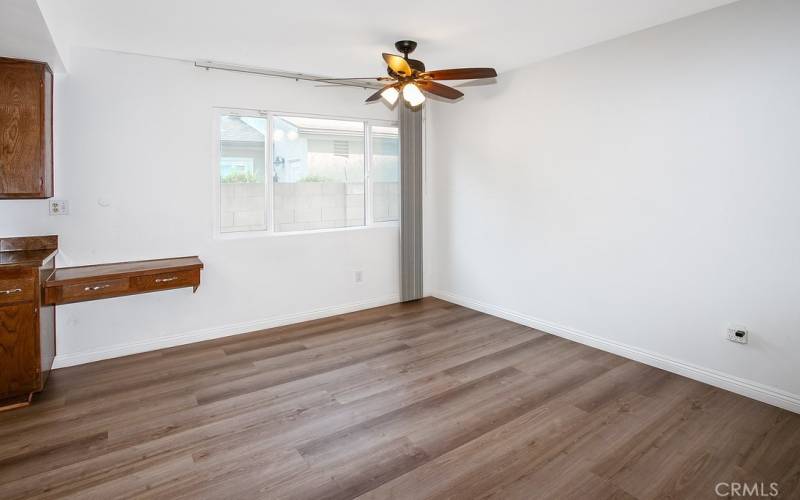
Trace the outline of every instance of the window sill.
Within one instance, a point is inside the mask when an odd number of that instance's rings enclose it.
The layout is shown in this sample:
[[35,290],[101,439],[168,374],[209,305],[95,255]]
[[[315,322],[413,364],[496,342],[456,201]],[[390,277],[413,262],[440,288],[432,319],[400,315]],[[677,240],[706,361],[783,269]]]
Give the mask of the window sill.
[[214,240],[233,240],[263,238],[284,237],[314,235],[330,233],[345,232],[378,230],[395,229],[399,229],[400,225],[399,221],[392,221],[390,222],[374,223],[370,225],[338,228],[330,228],[310,230],[278,232],[260,231],[252,231],[230,232],[223,233],[216,230],[214,236]]

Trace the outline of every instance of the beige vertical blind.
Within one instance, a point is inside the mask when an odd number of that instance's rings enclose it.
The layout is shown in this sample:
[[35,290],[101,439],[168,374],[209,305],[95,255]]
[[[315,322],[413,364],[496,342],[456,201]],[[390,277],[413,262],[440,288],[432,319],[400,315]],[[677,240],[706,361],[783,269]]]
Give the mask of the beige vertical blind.
[[400,103],[399,108],[401,163],[401,203],[400,216],[401,250],[400,254],[401,268],[401,301],[408,301],[423,298],[423,221],[422,217],[423,187],[422,152],[423,148],[422,123],[422,108],[412,109],[404,103]]

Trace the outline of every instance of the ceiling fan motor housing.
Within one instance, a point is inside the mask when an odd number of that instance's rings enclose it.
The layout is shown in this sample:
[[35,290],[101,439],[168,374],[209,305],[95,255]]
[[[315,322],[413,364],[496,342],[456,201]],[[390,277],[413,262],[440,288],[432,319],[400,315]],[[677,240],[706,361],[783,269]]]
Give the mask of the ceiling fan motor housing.
[[[409,40],[396,41],[395,46],[398,51],[404,54],[404,57],[412,69],[418,72],[425,72],[425,66],[423,62],[418,60],[408,58],[408,55],[415,50],[417,46],[417,42]],[[402,75],[399,75],[389,68],[388,67],[389,74],[393,77],[398,78],[402,78]]]
[[417,42],[409,40],[396,41],[395,45],[396,49],[407,57],[411,53],[415,50],[417,46]]

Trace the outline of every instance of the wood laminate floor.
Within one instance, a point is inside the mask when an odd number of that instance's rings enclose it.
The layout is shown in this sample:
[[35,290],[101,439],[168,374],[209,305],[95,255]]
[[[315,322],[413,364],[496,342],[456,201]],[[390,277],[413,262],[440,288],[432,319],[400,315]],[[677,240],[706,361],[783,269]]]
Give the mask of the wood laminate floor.
[[426,299],[264,331],[54,371],[47,389],[28,408],[0,414],[0,498],[17,498],[355,498],[506,498],[677,499],[716,498],[716,483],[777,483],[781,498],[800,498],[800,416],[691,380],[436,299]]

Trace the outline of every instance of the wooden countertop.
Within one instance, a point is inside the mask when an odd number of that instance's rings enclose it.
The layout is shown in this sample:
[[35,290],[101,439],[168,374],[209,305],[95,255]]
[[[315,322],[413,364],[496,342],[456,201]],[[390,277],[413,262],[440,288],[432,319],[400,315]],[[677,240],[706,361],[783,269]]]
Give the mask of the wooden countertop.
[[6,252],[0,252],[0,267],[40,267],[49,259],[57,253],[57,249],[49,250],[10,251]]
[[54,235],[49,236],[0,238],[0,268],[11,267],[40,267],[57,253],[58,249],[58,238]]
[[[54,265],[49,265],[49,276],[41,278],[44,304],[52,305],[63,304],[188,287],[196,291],[200,285],[203,263],[196,255],[187,257],[169,258],[79,266],[53,269]],[[58,253],[58,236],[34,236],[26,237],[0,238],[0,270],[9,269],[11,274],[18,273],[18,269],[41,268]]]
[[196,291],[200,284],[203,262],[196,256],[124,262],[63,268],[57,269],[44,283],[44,303],[57,305],[174,289],[188,287]]
[[83,282],[88,279],[97,278],[109,279],[129,276],[133,275],[142,276],[178,271],[197,269],[203,269],[203,262],[196,256],[127,262],[60,268],[56,269],[52,276],[44,283],[44,287],[54,287]]

